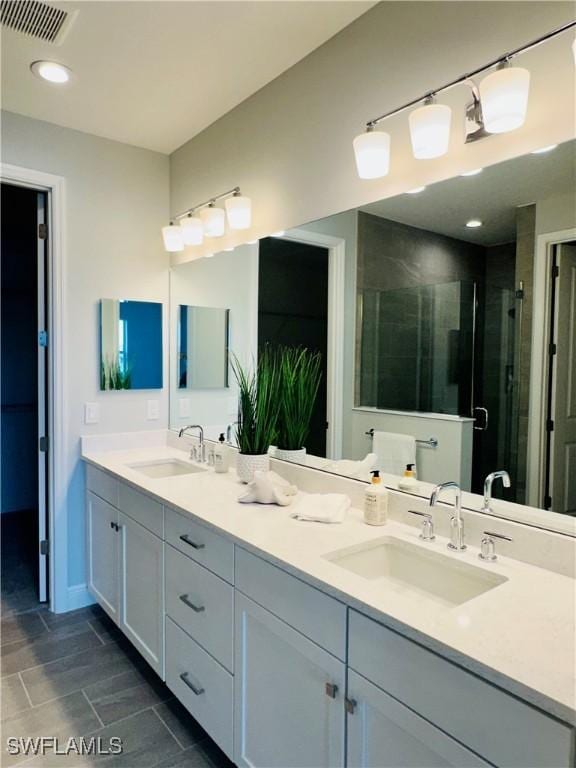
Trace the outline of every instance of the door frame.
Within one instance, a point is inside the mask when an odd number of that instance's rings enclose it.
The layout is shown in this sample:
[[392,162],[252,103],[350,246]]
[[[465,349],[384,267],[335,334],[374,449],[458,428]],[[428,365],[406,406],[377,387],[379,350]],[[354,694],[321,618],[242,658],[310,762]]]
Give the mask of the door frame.
[[534,279],[529,408],[528,427],[527,482],[527,493],[526,504],[538,508],[542,506],[544,489],[546,453],[546,426],[548,391],[548,347],[551,329],[551,320],[550,305],[552,293],[552,282],[551,271],[554,246],[576,239],[576,226],[568,229],[537,235],[534,259]]
[[48,383],[47,416],[49,442],[47,476],[48,490],[47,499],[49,554],[49,607],[54,613],[68,610],[68,575],[66,477],[67,430],[66,391],[65,319],[66,315],[65,296],[66,233],[65,228],[65,178],[25,167],[2,163],[0,167],[0,182],[46,192],[48,232],[47,245],[47,279],[46,283],[48,346],[47,351]]
[[305,229],[294,228],[287,231],[279,239],[321,247],[328,250],[328,305],[327,350],[327,416],[328,426],[326,438],[326,458],[337,459],[342,457],[343,433],[343,371],[344,347],[345,278],[346,239],[310,231]]

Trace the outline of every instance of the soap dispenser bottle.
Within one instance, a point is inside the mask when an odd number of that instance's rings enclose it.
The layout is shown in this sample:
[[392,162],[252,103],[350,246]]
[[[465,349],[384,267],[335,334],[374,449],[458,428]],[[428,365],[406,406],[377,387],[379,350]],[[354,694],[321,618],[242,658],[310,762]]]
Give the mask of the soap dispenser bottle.
[[407,464],[402,477],[398,484],[398,488],[401,490],[414,492],[418,488],[418,484],[416,479],[415,464]]
[[214,469],[216,473],[224,473],[228,472],[230,459],[229,452],[229,448],[225,441],[224,433],[221,433],[219,437],[218,442],[214,450]]
[[388,491],[382,485],[379,471],[373,469],[371,482],[364,494],[364,523],[371,525],[383,525],[387,522],[388,502]]

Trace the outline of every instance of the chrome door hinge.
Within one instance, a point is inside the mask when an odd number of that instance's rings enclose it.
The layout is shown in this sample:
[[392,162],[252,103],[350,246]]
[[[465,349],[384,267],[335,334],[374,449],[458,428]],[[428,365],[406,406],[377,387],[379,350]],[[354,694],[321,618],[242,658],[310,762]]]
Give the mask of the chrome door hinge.
[[325,692],[327,696],[335,700],[338,689],[338,685],[331,683],[326,683],[325,686]]
[[347,696],[345,699],[345,708],[347,713],[350,714],[354,714],[357,706],[357,703],[355,699],[349,699]]
[[45,540],[40,541],[40,554],[43,555],[48,555],[49,553],[49,542],[46,538]]
[[38,342],[40,347],[47,347],[48,345],[48,332],[45,330],[43,330],[38,332]]
[[38,225],[38,238],[42,240],[46,240],[48,232],[47,225],[43,223],[42,223]]
[[43,436],[39,438],[39,450],[42,452],[48,452],[49,448],[49,440],[48,436]]

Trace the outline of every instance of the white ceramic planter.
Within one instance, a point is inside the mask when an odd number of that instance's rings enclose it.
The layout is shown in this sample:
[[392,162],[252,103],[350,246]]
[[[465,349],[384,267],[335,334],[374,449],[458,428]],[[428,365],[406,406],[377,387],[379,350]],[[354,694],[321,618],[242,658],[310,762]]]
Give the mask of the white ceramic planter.
[[246,455],[238,452],[236,459],[236,469],[238,477],[242,482],[247,483],[251,482],[254,478],[254,471],[260,471],[267,472],[270,467],[270,458],[268,454],[258,455]]
[[293,450],[288,450],[276,448],[274,458],[295,463],[302,464],[306,464],[306,448],[304,448]]

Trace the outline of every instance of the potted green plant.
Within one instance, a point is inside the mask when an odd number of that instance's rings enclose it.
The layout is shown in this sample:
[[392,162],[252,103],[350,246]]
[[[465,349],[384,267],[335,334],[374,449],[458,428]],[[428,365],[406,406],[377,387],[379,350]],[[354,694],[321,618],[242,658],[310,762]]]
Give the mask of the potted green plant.
[[269,467],[269,447],[274,441],[280,405],[278,396],[279,382],[279,365],[278,356],[267,346],[260,354],[255,371],[249,371],[242,367],[236,357],[232,359],[231,366],[239,388],[239,413],[236,431],[236,439],[239,451],[236,463],[236,468],[239,479],[246,483],[252,481],[255,470],[267,471]]
[[279,385],[279,395],[280,407],[276,438],[276,458],[301,463],[305,461],[306,450],[304,446],[310,431],[310,424],[322,374],[322,358],[321,354],[302,347],[280,347],[278,351]]

